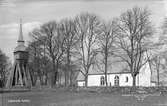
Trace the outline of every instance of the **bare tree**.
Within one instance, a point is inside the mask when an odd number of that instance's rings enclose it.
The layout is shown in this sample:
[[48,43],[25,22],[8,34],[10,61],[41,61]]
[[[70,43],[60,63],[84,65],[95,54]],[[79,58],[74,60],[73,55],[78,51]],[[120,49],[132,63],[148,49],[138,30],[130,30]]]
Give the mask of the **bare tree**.
[[31,42],[28,46],[29,56],[29,62],[30,72],[33,86],[34,85],[35,85],[36,80],[37,76],[35,76],[36,72],[38,75],[38,76],[42,77],[40,75],[40,65],[39,67],[40,63],[39,62],[40,56],[39,56],[41,53],[39,45],[40,45],[38,41],[33,41],[35,42]]
[[99,19],[96,15],[87,13],[83,13],[76,17],[75,21],[77,29],[76,34],[77,34],[79,38],[79,42],[76,46],[76,51],[79,56],[79,58],[81,65],[82,69],[81,71],[85,77],[85,86],[87,86],[88,78],[88,74],[90,70],[90,68],[95,61],[94,62],[95,57],[97,54],[97,36],[100,32],[100,23]]
[[71,68],[72,64],[72,58],[71,60],[72,56],[74,47],[77,41],[75,32],[76,32],[75,24],[73,20],[71,19],[65,19],[60,22],[61,31],[63,35],[65,38],[65,42],[64,44],[66,57],[67,63],[66,62],[67,67],[65,73],[65,85],[66,87],[69,83],[70,80],[70,85],[72,85],[72,78],[73,72]]
[[154,65],[157,72],[157,82],[159,88],[159,81],[160,83],[159,77],[160,67],[161,65],[160,56],[155,56],[157,57],[152,58],[152,63],[151,61],[152,65]]
[[163,85],[162,81],[163,83],[164,78],[166,78],[167,74],[166,75],[167,71],[166,72],[167,69],[166,64],[167,62],[166,51],[160,51],[162,52],[158,51],[161,49],[156,49],[157,51],[158,52],[154,54],[150,60],[152,62],[150,62],[152,66],[154,69],[153,71],[157,71],[155,72],[156,74],[157,80],[157,84],[158,88],[162,83]]
[[[35,84],[37,76],[36,77],[36,73],[40,79],[41,84],[46,84],[47,79],[46,75],[47,77],[47,71],[51,70],[50,65],[51,62],[50,62],[49,58],[45,53],[46,50],[43,44],[44,43],[39,40],[35,40],[35,41],[30,42],[28,46],[29,56],[29,63],[28,61],[29,65],[28,63],[30,69],[30,73],[32,78],[31,77],[33,85]],[[43,80],[44,76],[46,77],[45,80],[44,82],[44,78]]]
[[8,68],[10,65],[8,61],[8,56],[7,58],[6,54],[4,54],[0,49],[0,89],[2,86],[3,88],[5,84],[7,79],[7,75],[6,77],[7,73],[11,70],[8,70]]
[[161,27],[162,31],[163,36],[165,34],[167,34],[167,17],[165,17]]
[[127,12],[123,13],[118,20],[118,24],[117,26],[119,30],[117,31],[118,37],[118,48],[120,48],[120,54],[119,52],[117,56],[118,56],[129,65],[129,69],[133,78],[133,87],[137,86],[136,85],[136,77],[138,74],[141,68],[148,60],[145,55],[145,54],[149,47],[148,44],[148,40],[153,33],[153,30],[152,25],[149,19],[150,15],[150,13],[146,8],[144,9],[137,7],[132,8],[134,9],[127,10]]
[[53,21],[43,24],[39,30],[36,30],[31,33],[31,36],[36,39],[41,41],[45,46],[46,50],[46,53],[50,58],[52,62],[52,68],[53,68],[51,72],[50,73],[50,79],[51,87],[55,84],[56,84],[57,77],[58,73],[58,67],[60,63],[62,58],[65,51],[64,46],[65,38],[61,33],[60,35],[61,31],[59,30],[61,30],[58,23],[54,21]]
[[99,50],[102,57],[102,64],[104,64],[105,82],[106,86],[108,86],[107,79],[108,70],[108,66],[109,62],[108,62],[110,57],[113,55],[114,48],[114,44],[116,40],[116,30],[115,21],[113,20],[112,22],[107,24],[105,23],[103,23],[101,29],[101,33],[98,37],[99,47],[100,45],[100,50]]

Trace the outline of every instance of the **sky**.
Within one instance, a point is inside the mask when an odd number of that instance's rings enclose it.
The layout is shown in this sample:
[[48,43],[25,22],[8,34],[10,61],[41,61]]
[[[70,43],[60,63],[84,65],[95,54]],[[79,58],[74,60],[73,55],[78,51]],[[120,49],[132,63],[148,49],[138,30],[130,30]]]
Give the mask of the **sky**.
[[[143,7],[147,7],[152,12],[151,19],[151,20],[157,29],[160,28],[161,25],[167,15],[167,0],[0,0],[0,48],[13,62],[13,51],[17,44],[16,42],[19,34],[19,22],[20,18],[22,18],[23,24],[23,31],[24,39],[26,43],[31,40],[28,34],[30,32],[35,28],[37,28],[44,23],[50,21],[54,20],[59,21],[64,18],[70,18],[74,17],[82,12],[87,12],[94,13],[101,17],[102,18],[107,21],[112,19],[114,17],[118,17],[123,12],[134,7],[134,6]],[[155,36],[158,37],[158,35],[156,32]]]

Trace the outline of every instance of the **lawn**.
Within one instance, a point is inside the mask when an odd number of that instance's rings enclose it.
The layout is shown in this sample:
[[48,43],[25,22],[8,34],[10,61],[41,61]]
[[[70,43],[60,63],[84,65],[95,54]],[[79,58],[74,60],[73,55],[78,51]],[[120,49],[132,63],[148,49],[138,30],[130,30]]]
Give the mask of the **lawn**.
[[167,95],[162,95],[164,96],[157,94],[143,95],[121,94],[104,93],[90,92],[73,92],[65,90],[59,89],[47,89],[43,90],[34,90],[27,92],[11,92],[0,94],[0,106],[167,106]]

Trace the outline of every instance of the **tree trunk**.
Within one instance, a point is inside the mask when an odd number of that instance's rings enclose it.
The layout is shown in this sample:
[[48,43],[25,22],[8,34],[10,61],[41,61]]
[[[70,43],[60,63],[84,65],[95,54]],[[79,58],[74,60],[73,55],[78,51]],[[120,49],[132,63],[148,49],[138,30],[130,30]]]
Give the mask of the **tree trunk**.
[[60,71],[59,76],[59,84],[61,87],[61,79],[62,73]]
[[65,71],[65,87],[67,87],[69,83],[68,82],[69,78],[67,77],[69,76],[68,73],[69,75],[68,65]]
[[108,65],[107,58],[107,54],[108,56],[107,51],[106,49],[105,58],[105,80],[106,88],[108,86],[107,77],[107,63]]
[[52,87],[52,77],[53,73],[51,72],[50,71],[47,75],[47,85],[51,87]]
[[45,72],[45,83],[43,84],[47,85],[47,74]]
[[89,86],[88,85],[88,75],[85,75],[85,87]]
[[136,76],[135,75],[131,76],[133,77],[133,86],[135,89],[136,85]]
[[51,73],[51,87],[55,86],[54,85],[55,79],[55,70],[56,68],[55,63],[55,59],[52,59],[52,65],[53,69]]
[[64,73],[65,75],[64,79],[65,77],[65,88],[67,85],[67,68]]
[[70,85],[73,86],[75,82],[74,78],[75,76],[75,71],[74,73],[71,69],[70,76]]
[[57,60],[56,66],[55,79],[55,84],[54,82],[55,86],[57,84],[58,74],[59,66],[59,62]]
[[54,81],[54,85],[55,85],[59,84],[57,82],[58,76],[58,72],[56,70],[55,74],[54,78],[55,76]]
[[157,60],[157,65],[156,63],[157,72],[157,83],[159,89],[159,75],[160,63],[160,57],[158,55]]
[[73,74],[72,70],[70,70],[70,85],[73,86],[73,76],[74,72]]
[[134,75],[132,75],[133,81],[132,92],[135,92],[136,90],[136,76]]
[[66,78],[67,76],[66,80],[67,82],[66,81],[66,85],[67,87],[70,83],[71,86],[71,74],[70,61],[70,48],[68,46],[67,51],[67,69]]
[[159,86],[159,68],[157,71],[157,76],[158,88]]

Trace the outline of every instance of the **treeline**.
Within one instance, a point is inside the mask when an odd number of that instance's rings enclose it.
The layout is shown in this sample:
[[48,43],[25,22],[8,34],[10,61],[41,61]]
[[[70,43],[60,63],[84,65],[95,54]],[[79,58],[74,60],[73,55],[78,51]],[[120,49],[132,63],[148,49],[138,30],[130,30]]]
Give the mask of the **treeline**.
[[2,50],[0,50],[0,88],[3,88],[5,86],[9,73],[9,71],[11,71],[12,66],[10,62],[8,57],[7,57],[5,53],[4,54]]
[[85,79],[85,85],[87,86],[88,73],[89,73],[91,67],[94,65],[100,66],[101,64],[103,66],[101,70],[105,73],[105,85],[107,85],[107,75],[109,64],[109,60],[113,58],[110,57],[118,57],[127,64],[128,68],[132,75],[133,79],[133,86],[137,85],[135,79],[138,74],[141,67],[149,60],[146,55],[148,51],[152,49],[154,44],[151,41],[153,33],[155,32],[150,18],[151,12],[146,8],[135,7],[128,10],[121,14],[120,16],[108,21],[105,21],[95,14],[87,13],[82,13],[71,19],[67,18],[63,19],[59,22],[55,21],[52,21],[45,23],[38,28],[34,29],[30,34],[32,40],[29,46],[30,59],[29,62],[33,83],[34,85],[38,75],[42,84],[48,84],[52,86],[62,84],[64,78],[64,86],[72,86],[76,84],[76,79],[79,71],[83,74]]

